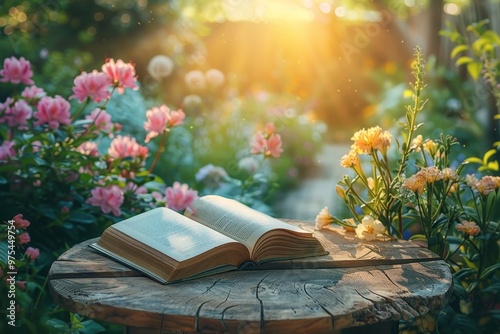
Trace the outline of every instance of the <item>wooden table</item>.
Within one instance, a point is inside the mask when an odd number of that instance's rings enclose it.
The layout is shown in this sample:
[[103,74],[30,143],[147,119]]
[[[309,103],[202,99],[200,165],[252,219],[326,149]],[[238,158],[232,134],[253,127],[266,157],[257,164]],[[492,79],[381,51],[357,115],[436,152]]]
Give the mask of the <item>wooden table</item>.
[[[350,233],[323,230],[315,233],[330,254],[319,257],[296,260],[282,265],[291,266],[295,269],[250,270],[236,271],[169,285],[162,285],[135,271],[98,254],[87,246],[93,239],[77,245],[63,254],[53,263],[48,277],[52,295],[57,304],[72,312],[88,317],[126,326],[126,333],[168,333],[172,332],[235,333],[327,333],[358,330],[363,333],[371,332],[376,333],[397,331],[397,320],[408,320],[441,308],[447,303],[452,291],[452,277],[447,264],[430,251],[407,241],[381,241],[363,242]],[[310,223],[292,222],[308,230],[313,230]]]

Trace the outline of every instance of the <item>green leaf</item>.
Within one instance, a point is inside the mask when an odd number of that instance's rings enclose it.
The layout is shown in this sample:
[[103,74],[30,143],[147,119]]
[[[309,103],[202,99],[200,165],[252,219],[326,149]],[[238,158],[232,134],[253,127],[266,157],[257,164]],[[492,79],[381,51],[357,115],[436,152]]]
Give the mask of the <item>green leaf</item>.
[[490,43],[492,44],[496,44],[498,47],[500,44],[500,37],[495,31],[491,30],[486,30],[481,36],[482,38],[486,40]]
[[451,58],[453,58],[457,56],[457,54],[463,51],[468,50],[468,45],[462,44],[461,45],[457,45],[452,51],[451,54]]
[[473,78],[475,80],[477,80],[478,79],[483,67],[482,63],[478,62],[468,62],[467,65],[467,69],[469,73]]
[[489,293],[496,294],[500,293],[500,283],[494,283],[481,290],[481,293],[485,293],[487,294]]
[[462,280],[467,277],[476,274],[476,270],[471,268],[464,268],[460,270],[453,275],[456,278],[460,280]]
[[411,240],[418,240],[427,241],[427,239],[425,235],[421,234],[416,234],[412,236],[408,239]]
[[500,263],[496,263],[489,267],[484,270],[481,275],[481,279],[489,278],[489,276],[494,274],[499,268],[500,270]]
[[62,332],[65,332],[69,330],[69,326],[63,321],[59,319],[55,318],[53,318],[46,321],[46,323],[47,325],[59,330]]
[[96,218],[91,214],[83,212],[78,212],[72,211],[74,212],[71,212],[69,217],[68,220],[72,222],[88,224],[94,223],[96,220]]
[[458,58],[456,62],[456,66],[460,66],[461,65],[470,63],[474,61],[471,57],[468,57],[465,56]]
[[8,260],[8,243],[6,240],[2,240],[2,242],[0,242],[0,263],[7,264]]
[[8,180],[4,177],[0,176],[0,184],[7,184],[8,182]]
[[475,157],[471,157],[464,160],[470,163],[477,163],[482,165],[483,164],[483,160],[479,158]]
[[79,332],[85,334],[89,334],[103,332],[105,331],[105,328],[100,325],[94,321],[92,320],[86,320],[80,323],[84,326],[84,328],[79,330]]

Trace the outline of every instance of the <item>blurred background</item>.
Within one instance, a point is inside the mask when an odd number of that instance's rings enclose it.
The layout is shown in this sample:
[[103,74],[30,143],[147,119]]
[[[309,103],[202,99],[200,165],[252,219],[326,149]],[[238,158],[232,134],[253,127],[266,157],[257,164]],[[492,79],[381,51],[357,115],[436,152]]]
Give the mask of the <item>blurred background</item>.
[[[247,144],[249,132],[234,125],[244,122],[254,124],[277,121],[287,146],[278,172],[282,186],[291,185],[314,164],[314,156],[325,143],[349,142],[352,133],[363,127],[379,125],[384,128],[394,127],[398,119],[404,116],[406,106],[411,100],[406,92],[411,76],[410,64],[415,46],[420,45],[428,65],[428,104],[424,114],[428,134],[434,136],[445,131],[457,137],[468,155],[481,155],[498,137],[493,116],[498,111],[484,83],[472,79],[465,68],[456,66],[449,54],[455,45],[442,31],[452,27],[464,33],[469,24],[488,18],[492,29],[499,31],[500,2],[496,0],[323,0],[197,0],[175,1],[147,0],[40,0],[22,1],[4,0],[0,6],[0,57],[24,56],[34,65],[36,83],[41,83],[49,94],[70,95],[73,78],[83,70],[89,71],[100,66],[107,57],[135,62],[141,91],[128,102],[116,101],[114,107],[123,109],[122,121],[134,131],[142,132],[143,113],[136,110],[163,103],[186,111],[190,122],[184,134],[171,142],[168,158],[161,166],[168,171],[167,179],[186,180],[207,163],[216,163],[235,173],[235,156]],[[0,93],[1,101],[12,93],[4,88]],[[128,109],[141,115],[134,118],[124,112]]]

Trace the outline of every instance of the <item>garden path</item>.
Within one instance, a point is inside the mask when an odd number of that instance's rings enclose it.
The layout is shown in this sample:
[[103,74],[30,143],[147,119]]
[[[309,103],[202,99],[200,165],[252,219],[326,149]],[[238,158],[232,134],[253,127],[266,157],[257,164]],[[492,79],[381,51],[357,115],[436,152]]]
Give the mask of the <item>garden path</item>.
[[298,187],[284,194],[283,198],[279,199],[273,208],[276,217],[291,219],[296,219],[306,221],[313,221],[318,213],[323,207],[328,206],[332,213],[334,207],[341,204],[341,199],[336,195],[335,188],[336,185],[346,173],[346,169],[340,166],[340,158],[350,150],[350,144],[343,143],[341,144],[325,144],[322,150],[316,157],[316,164],[301,181]]

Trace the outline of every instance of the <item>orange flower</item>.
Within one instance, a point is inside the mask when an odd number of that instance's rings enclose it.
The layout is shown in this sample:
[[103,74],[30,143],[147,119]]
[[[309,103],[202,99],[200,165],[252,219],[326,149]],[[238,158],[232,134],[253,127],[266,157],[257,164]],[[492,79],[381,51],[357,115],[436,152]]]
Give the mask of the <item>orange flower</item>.
[[407,189],[415,193],[422,194],[425,189],[426,183],[425,176],[421,174],[418,173],[408,178],[404,181],[402,186]]
[[460,223],[457,224],[456,227],[457,230],[469,235],[474,236],[478,235],[480,232],[481,231],[479,226],[474,222],[464,220]]
[[443,174],[438,168],[434,166],[429,166],[431,167],[426,167],[420,170],[417,174],[422,174],[426,180],[427,184],[430,184],[443,179]]

